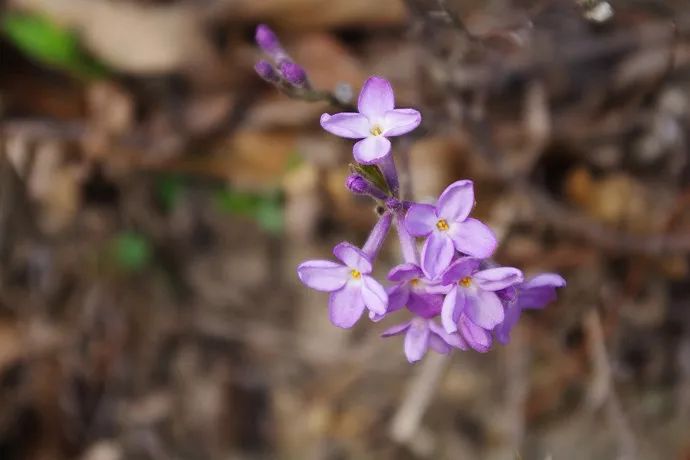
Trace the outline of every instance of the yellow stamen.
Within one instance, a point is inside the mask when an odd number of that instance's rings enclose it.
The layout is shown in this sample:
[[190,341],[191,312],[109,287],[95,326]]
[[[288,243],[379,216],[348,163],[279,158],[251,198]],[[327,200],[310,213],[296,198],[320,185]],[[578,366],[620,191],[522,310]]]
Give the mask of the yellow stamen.
[[356,280],[359,280],[361,277],[361,273],[357,270],[353,269],[352,271],[351,269],[351,277]]
[[469,277],[465,277],[458,281],[459,286],[460,285],[466,288],[470,287],[471,283],[471,278]]
[[449,228],[449,226],[446,220],[444,219],[440,219],[436,224],[437,229],[440,231],[447,231]]
[[375,136],[377,136],[381,135],[383,131],[382,129],[379,125],[375,125],[370,129],[370,133]]
[[414,287],[418,285],[420,282],[420,280],[416,278],[410,280],[410,285]]

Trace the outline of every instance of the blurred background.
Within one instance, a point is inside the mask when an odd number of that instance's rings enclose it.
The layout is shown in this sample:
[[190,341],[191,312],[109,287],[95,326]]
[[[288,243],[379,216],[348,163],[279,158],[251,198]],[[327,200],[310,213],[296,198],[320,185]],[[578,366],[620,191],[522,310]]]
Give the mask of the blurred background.
[[[7,0],[0,2],[0,460],[277,459],[690,459],[690,17],[687,0],[189,0]],[[301,260],[329,257],[332,245],[345,239],[361,245],[376,218],[371,201],[349,195],[344,187],[352,144],[321,131],[317,117],[338,107],[290,99],[256,76],[252,67],[260,55],[252,40],[257,23],[269,24],[320,90],[349,84],[355,96],[366,77],[376,73],[393,81],[399,106],[420,108],[425,118],[419,130],[393,142],[409,196],[427,200],[461,177],[476,180],[477,214],[495,230],[502,242],[496,260],[534,273],[553,270],[569,280],[555,304],[524,314],[509,346],[496,345],[490,353],[459,352],[448,358],[430,355],[413,367],[405,361],[400,338],[379,339],[386,325],[364,321],[348,332],[329,325],[326,296],[299,285],[294,268]],[[379,275],[398,262],[398,250],[392,237],[378,262]]]

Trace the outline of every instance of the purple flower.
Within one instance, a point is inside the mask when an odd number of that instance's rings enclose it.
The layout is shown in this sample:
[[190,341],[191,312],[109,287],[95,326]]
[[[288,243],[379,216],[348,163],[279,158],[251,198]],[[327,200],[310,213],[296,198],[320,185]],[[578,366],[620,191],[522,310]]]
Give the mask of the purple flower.
[[510,267],[502,267],[479,270],[481,260],[473,257],[462,257],[450,265],[442,277],[442,284],[450,287],[444,299],[441,314],[442,324],[447,332],[451,333],[459,331],[468,344],[479,351],[486,351],[492,342],[487,331],[491,330],[504,321],[504,310],[502,302],[496,292],[523,281],[523,276],[520,270]]
[[504,344],[508,343],[512,329],[517,322],[523,309],[540,309],[556,299],[556,289],[566,286],[566,281],[560,275],[551,273],[545,273],[536,276],[525,282],[514,287],[512,295],[504,290],[498,292],[497,294],[513,298],[506,302],[505,318],[503,322],[494,329],[496,337],[500,342]]
[[477,219],[468,217],[474,205],[473,181],[467,180],[461,180],[449,185],[440,196],[435,206],[424,204],[413,204],[407,213],[405,219],[405,225],[410,234],[419,237],[427,237],[422,252],[421,266],[429,278],[434,279],[449,266],[456,250],[464,254],[480,258],[486,258],[492,255],[497,245],[497,240],[491,229]]
[[393,88],[390,83],[382,77],[373,76],[366,81],[360,93],[358,101],[358,113],[343,112],[332,115],[325,113],[320,117],[321,126],[326,130],[338,136],[353,139],[362,139],[355,144],[353,150],[355,159],[361,164],[370,164],[378,162],[389,154],[391,147],[388,137],[402,135],[415,129],[421,123],[421,114],[416,110],[408,108],[402,109],[395,109]]
[[255,65],[255,70],[258,75],[263,79],[268,82],[273,83],[277,83],[280,81],[280,77],[272,65],[268,62],[264,60],[259,60]]
[[404,351],[408,361],[413,363],[423,358],[429,348],[441,354],[446,354],[450,352],[452,348],[467,350],[468,346],[458,334],[449,334],[442,327],[438,325],[431,319],[420,317],[416,317],[409,321],[392,327],[382,334],[383,338],[403,334],[405,334],[404,345]]
[[257,26],[255,34],[255,40],[258,46],[266,53],[272,56],[285,54],[279,40],[275,33],[265,24],[261,24]]
[[307,75],[303,67],[291,61],[284,61],[279,64],[279,69],[284,79],[293,86],[301,88],[302,87],[308,86],[308,80]]
[[[388,273],[388,279],[396,283],[387,290],[389,298],[388,308],[386,314],[399,310],[406,306],[410,311],[423,318],[432,318],[440,314],[443,301],[443,295],[436,284],[426,279],[420,267],[411,263],[405,263],[395,267]],[[381,319],[383,315],[375,315],[371,317],[375,322]]]
[[387,306],[388,297],[384,289],[373,277],[369,276],[372,270],[372,264],[370,258],[358,248],[347,242],[343,242],[335,246],[333,252],[336,258],[340,260],[342,264],[324,260],[313,260],[302,263],[297,270],[300,280],[307,286],[320,291],[330,292],[329,305],[329,315],[332,323],[336,326],[343,328],[351,328],[361,316],[365,308],[376,314],[384,314]]

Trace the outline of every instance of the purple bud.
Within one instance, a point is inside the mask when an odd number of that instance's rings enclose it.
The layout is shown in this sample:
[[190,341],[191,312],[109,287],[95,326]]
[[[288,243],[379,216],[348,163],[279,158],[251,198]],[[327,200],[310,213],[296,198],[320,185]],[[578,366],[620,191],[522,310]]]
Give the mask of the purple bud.
[[282,52],[282,48],[277,36],[268,26],[264,24],[259,24],[256,30],[255,36],[255,40],[258,46],[265,52],[271,55],[276,54],[274,53]]
[[277,83],[280,81],[280,77],[272,65],[268,62],[264,60],[259,60],[255,65],[255,70],[258,75],[263,79],[271,83]]
[[351,174],[346,181],[346,186],[352,193],[357,194],[364,194],[369,195],[375,198],[382,200],[386,199],[387,195],[377,187],[372,184],[363,177],[357,174]]
[[288,82],[294,86],[298,87],[302,87],[306,85],[307,81],[307,76],[305,70],[299,65],[293,62],[289,61],[284,61],[279,64],[279,69],[284,79]]

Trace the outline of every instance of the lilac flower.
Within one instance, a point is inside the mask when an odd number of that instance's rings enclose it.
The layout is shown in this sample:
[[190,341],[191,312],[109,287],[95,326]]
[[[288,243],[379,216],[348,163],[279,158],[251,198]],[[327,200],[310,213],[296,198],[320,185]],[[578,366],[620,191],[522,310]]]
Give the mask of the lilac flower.
[[[426,279],[420,267],[411,263],[405,263],[395,267],[389,272],[388,279],[396,283],[387,290],[389,298],[388,308],[386,314],[396,311],[406,306],[410,311],[423,318],[432,318],[440,314],[443,301],[443,295],[436,284]],[[375,321],[379,320],[384,316],[376,315],[371,318]]]
[[490,344],[490,336],[487,331],[492,330],[504,320],[504,307],[496,292],[523,281],[523,276],[520,270],[510,267],[502,267],[479,270],[481,260],[473,257],[462,257],[451,264],[442,277],[442,285],[450,286],[442,306],[441,317],[442,323],[446,331],[450,333],[460,330],[461,334],[468,343],[476,349],[487,349]]
[[256,63],[254,68],[256,72],[260,77],[266,81],[274,84],[280,82],[280,77],[272,65],[268,62],[264,60],[261,60]]
[[255,34],[255,40],[257,44],[265,53],[278,60],[286,55],[276,34],[265,24],[261,24],[257,26]]
[[419,237],[427,237],[422,252],[422,268],[429,278],[434,279],[449,266],[456,250],[464,254],[480,258],[486,258],[492,255],[497,245],[497,240],[491,229],[476,219],[468,217],[474,205],[473,181],[467,180],[461,180],[449,185],[440,196],[435,206],[424,204],[413,204],[407,213],[405,219],[405,225],[410,234]]
[[365,307],[375,314],[384,314],[387,306],[388,297],[384,289],[373,277],[369,276],[372,270],[372,263],[370,258],[361,250],[349,243],[343,242],[334,247],[333,253],[343,264],[322,260],[313,260],[302,263],[297,270],[300,280],[307,286],[320,291],[330,292],[329,305],[329,315],[332,323],[336,326],[343,328],[351,328],[361,316]]
[[309,86],[308,82],[308,78],[304,68],[297,64],[291,61],[284,61],[279,64],[279,69],[281,74],[285,80],[290,84],[296,87],[300,88]]
[[435,323],[432,319],[421,317],[416,317],[407,322],[393,326],[384,332],[381,336],[386,337],[405,334],[404,345],[404,350],[407,360],[411,363],[417,362],[423,358],[429,348],[441,354],[447,354],[454,348],[465,350],[469,349],[467,345],[460,335],[447,333],[443,328]]
[[332,115],[325,113],[320,117],[321,126],[326,130],[338,136],[353,139],[362,139],[355,144],[353,150],[355,159],[361,164],[370,164],[378,162],[389,154],[391,147],[388,137],[402,135],[415,129],[421,123],[421,114],[416,110],[409,108],[395,109],[394,96],[391,84],[382,77],[373,76],[366,81],[360,93],[358,101],[358,113],[343,112]]
[[566,281],[560,275],[551,273],[545,273],[536,276],[525,282],[514,287],[512,293],[506,293],[505,290],[497,292],[497,294],[513,298],[506,302],[505,318],[503,322],[496,327],[494,331],[498,340],[504,344],[508,343],[512,329],[517,322],[523,309],[540,309],[556,299],[556,289],[566,286]]

